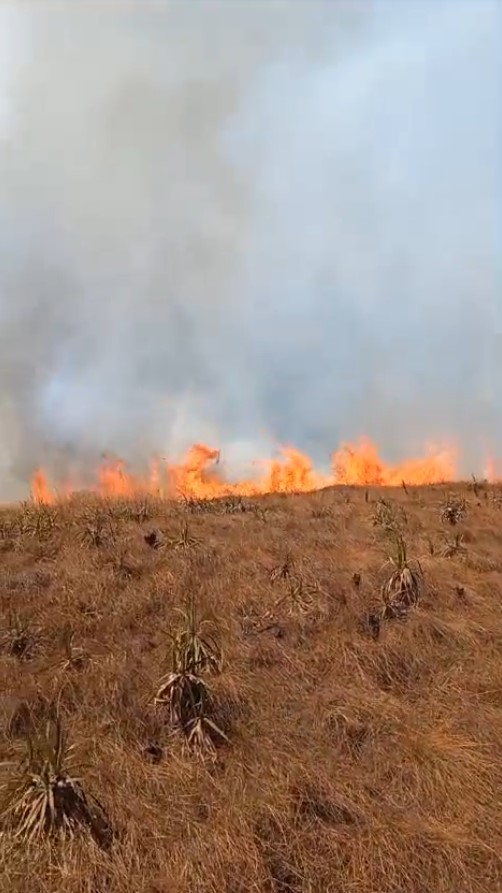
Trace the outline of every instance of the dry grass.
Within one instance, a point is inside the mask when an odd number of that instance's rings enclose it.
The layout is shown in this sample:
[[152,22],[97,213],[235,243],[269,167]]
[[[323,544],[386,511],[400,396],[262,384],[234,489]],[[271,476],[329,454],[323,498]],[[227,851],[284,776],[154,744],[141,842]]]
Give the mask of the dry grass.
[[[502,889],[502,567],[501,490],[474,483],[451,487],[446,508],[444,488],[379,490],[330,489],[311,495],[171,504],[141,499],[108,504],[83,496],[47,510],[28,504],[0,511],[0,813],[0,889],[20,893],[263,893],[492,893]],[[367,617],[380,616],[377,638]],[[455,514],[455,538],[444,539]],[[79,772],[72,767],[73,747],[78,755]]]

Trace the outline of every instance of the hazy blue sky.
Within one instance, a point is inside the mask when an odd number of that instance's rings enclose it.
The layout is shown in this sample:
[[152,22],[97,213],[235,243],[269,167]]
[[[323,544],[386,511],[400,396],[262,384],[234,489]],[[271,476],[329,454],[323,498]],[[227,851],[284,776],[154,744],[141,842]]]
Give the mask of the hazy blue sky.
[[369,433],[393,459],[431,439],[459,438],[466,450],[466,468],[474,467],[489,439],[502,456],[502,360],[497,360],[497,334],[502,332],[500,193],[501,4],[493,0],[394,0],[356,3],[316,2],[115,2],[36,3],[0,8],[0,457],[0,489],[11,496],[41,460],[61,469],[68,462],[89,462],[104,449],[142,460],[153,451],[178,451],[199,438],[223,447],[233,466],[271,450],[277,441],[291,441],[325,459],[339,440]]

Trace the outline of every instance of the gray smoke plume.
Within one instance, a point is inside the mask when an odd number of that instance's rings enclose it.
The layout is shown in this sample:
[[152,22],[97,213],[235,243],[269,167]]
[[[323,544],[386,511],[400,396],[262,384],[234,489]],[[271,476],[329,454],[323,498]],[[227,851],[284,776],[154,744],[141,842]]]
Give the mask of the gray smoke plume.
[[17,497],[39,463],[64,477],[70,468],[91,468],[102,451],[114,451],[133,463],[145,461],[152,453],[175,454],[199,439],[222,448],[233,468],[270,453],[276,443],[292,443],[324,461],[341,440],[369,434],[393,460],[431,440],[456,440],[463,446],[468,470],[479,462],[486,442],[502,453],[500,340],[502,309],[497,231],[500,88],[500,4],[495,0],[350,2],[123,2],[32,4],[0,12],[5,44],[10,39],[8,94],[0,97],[0,497]]

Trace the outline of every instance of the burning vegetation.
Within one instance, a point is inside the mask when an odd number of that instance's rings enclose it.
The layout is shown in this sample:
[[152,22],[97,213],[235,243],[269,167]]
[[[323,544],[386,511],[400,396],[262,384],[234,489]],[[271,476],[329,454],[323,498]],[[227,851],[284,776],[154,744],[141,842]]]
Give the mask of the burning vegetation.
[[[112,497],[134,496],[143,493],[158,497],[193,499],[212,499],[225,496],[255,496],[273,493],[303,493],[316,491],[335,484],[370,486],[422,485],[454,480],[457,474],[455,449],[429,449],[423,457],[404,461],[394,465],[385,463],[380,457],[376,447],[369,439],[362,439],[357,445],[344,444],[331,456],[331,474],[322,474],[316,471],[310,457],[291,447],[284,447],[279,458],[265,462],[256,463],[257,474],[250,479],[237,481],[227,480],[220,469],[220,451],[201,444],[194,445],[180,464],[158,459],[152,462],[149,474],[145,476],[135,475],[120,458],[104,460],[90,489],[103,496]],[[37,469],[32,482],[32,496],[39,503],[51,503],[82,488],[76,483],[53,484],[44,469]]]

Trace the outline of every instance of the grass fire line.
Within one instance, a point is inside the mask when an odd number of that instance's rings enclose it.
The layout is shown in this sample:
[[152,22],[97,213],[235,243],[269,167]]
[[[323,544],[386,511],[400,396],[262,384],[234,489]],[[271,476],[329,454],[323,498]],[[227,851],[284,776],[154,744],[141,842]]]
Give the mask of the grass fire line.
[[[113,458],[105,459],[97,470],[94,485],[84,487],[77,481],[53,482],[44,468],[39,468],[32,478],[31,493],[34,501],[50,504],[79,490],[88,489],[107,497],[136,495],[141,493],[169,497],[215,498],[227,495],[252,496],[278,492],[312,492],[334,484],[372,486],[428,485],[458,479],[458,453],[454,447],[429,447],[421,457],[407,459],[393,465],[381,460],[377,447],[368,439],[363,438],[356,444],[343,444],[331,457],[331,474],[324,474],[317,472],[309,456],[292,447],[283,447],[279,458],[254,463],[259,473],[250,479],[233,481],[225,479],[220,467],[220,451],[203,444],[195,444],[180,463],[176,464],[164,459],[156,459],[151,462],[149,475],[137,475],[129,469],[124,461]],[[496,476],[494,459],[488,458],[486,462],[486,477],[493,480]]]

